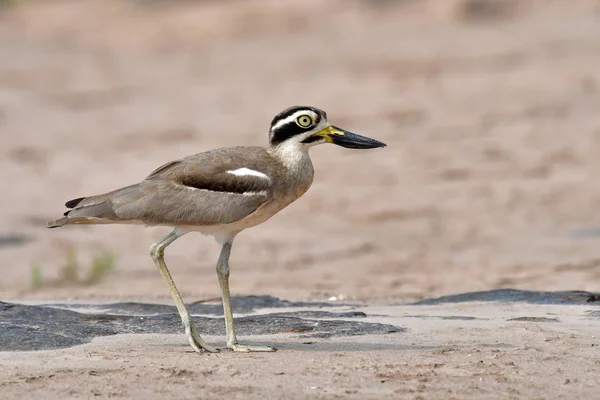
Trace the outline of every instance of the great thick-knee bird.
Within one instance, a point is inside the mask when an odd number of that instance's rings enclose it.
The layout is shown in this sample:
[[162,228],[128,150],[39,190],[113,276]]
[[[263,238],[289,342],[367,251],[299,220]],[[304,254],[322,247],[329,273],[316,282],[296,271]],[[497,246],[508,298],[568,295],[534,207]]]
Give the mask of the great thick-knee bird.
[[103,194],[73,199],[64,204],[69,209],[62,218],[48,223],[49,229],[71,224],[124,224],[137,223],[149,226],[170,226],[174,230],[150,247],[150,254],[168,285],[172,297],[179,312],[189,343],[195,351],[219,351],[206,343],[197,331],[164,261],[165,248],[186,233],[195,232],[212,235],[223,246],[216,267],[222,295],[226,329],[227,347],[235,351],[274,351],[273,347],[241,345],[237,342],[229,291],[229,258],[234,239],[241,231],[264,222],[304,194],[313,182],[313,166],[308,152],[311,147],[319,144],[330,143],[349,148],[362,149],[385,147],[384,143],[337,128],[329,123],[325,112],[315,107],[293,106],[277,114],[272,121],[269,133],[269,146],[265,148],[243,146],[217,149],[193,155],[164,164],[138,183]]

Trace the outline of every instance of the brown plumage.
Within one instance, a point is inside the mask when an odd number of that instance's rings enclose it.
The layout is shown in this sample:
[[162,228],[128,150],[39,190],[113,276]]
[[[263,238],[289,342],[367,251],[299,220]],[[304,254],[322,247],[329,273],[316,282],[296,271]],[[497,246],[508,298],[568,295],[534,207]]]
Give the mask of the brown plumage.
[[100,224],[133,223],[170,226],[175,230],[150,247],[151,255],[167,283],[180,315],[189,343],[195,351],[218,351],[203,340],[192,323],[189,313],[174,283],[164,260],[164,250],[171,243],[188,232],[195,231],[212,235],[223,245],[217,266],[217,271],[222,292],[227,336],[227,346],[235,351],[274,351],[272,347],[239,345],[236,337],[229,291],[229,256],[234,238],[240,231],[264,222],[305,193],[311,185],[314,172],[307,149],[317,144],[332,143],[351,148],[367,148],[384,147],[383,143],[330,126],[324,111],[312,107],[290,107],[273,118],[269,135],[270,147],[235,147],[218,149],[190,156],[164,164],[138,183],[103,194],[78,198],[66,202],[67,211],[62,218],[48,223],[49,229],[72,224]]
[[[148,225],[170,225],[209,226],[232,223],[246,217],[255,211],[266,201],[286,188],[294,188],[293,181],[281,175],[282,163],[270,154],[264,147],[234,147],[218,149],[194,155],[170,162],[158,168],[141,182],[108,193],[71,200],[64,205],[72,210],[66,212],[64,217],[49,223],[48,227],[57,227],[70,224],[141,223]],[[243,168],[261,172],[270,179],[250,175],[238,176],[228,172]]]

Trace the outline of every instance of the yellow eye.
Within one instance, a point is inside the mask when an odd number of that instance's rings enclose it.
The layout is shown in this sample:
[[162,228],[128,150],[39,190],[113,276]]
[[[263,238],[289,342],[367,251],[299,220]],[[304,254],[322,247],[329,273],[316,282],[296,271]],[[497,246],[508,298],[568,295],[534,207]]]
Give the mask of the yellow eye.
[[312,125],[314,123],[313,122],[312,118],[308,115],[302,115],[298,117],[296,121],[297,123],[300,127],[306,128]]

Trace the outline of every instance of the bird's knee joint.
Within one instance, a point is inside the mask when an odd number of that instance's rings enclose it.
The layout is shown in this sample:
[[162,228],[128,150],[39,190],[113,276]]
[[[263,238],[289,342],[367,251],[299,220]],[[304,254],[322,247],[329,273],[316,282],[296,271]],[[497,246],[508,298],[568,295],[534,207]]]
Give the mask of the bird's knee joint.
[[149,250],[151,257],[155,260],[159,259],[162,256],[164,256],[164,247],[159,244],[155,243],[150,246]]

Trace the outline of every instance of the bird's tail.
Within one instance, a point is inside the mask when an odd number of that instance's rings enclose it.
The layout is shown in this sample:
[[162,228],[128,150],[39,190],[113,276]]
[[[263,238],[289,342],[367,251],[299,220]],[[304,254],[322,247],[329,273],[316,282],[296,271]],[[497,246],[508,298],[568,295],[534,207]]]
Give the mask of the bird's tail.
[[65,205],[69,210],[64,213],[64,217],[48,222],[47,228],[55,228],[70,224],[107,224],[116,222],[121,219],[115,214],[113,201],[113,197],[131,188],[131,186],[108,193],[94,196],[76,198],[65,203]]
[[67,217],[64,217],[57,220],[48,222],[47,224],[47,228],[55,228],[63,226],[69,223],[69,221]]
[[47,228],[55,228],[70,224],[103,224],[114,223],[109,220],[96,218],[92,217],[79,217],[75,218],[64,217],[47,223]]

